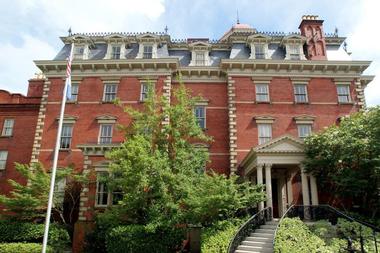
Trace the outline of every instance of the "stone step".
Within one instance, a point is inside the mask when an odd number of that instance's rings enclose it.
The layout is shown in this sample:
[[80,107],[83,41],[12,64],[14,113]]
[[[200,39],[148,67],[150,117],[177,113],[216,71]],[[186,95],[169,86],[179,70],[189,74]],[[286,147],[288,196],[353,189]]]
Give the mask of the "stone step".
[[269,253],[273,252],[273,248],[268,248],[253,246],[241,245],[236,249],[241,250],[251,251],[260,252],[269,252]]
[[262,229],[271,229],[275,230],[277,227],[277,225],[274,225],[266,224],[259,227]]
[[277,226],[279,222],[277,221],[269,221],[264,224],[266,225],[276,225]]
[[272,243],[273,241],[273,237],[271,238],[260,237],[252,236],[248,236],[250,237],[246,237],[245,240],[246,241],[261,242],[267,242]]
[[261,253],[258,251],[254,251],[240,250],[235,250],[235,252],[233,253]]
[[261,228],[257,229],[253,232],[257,233],[255,232],[259,233],[263,233],[274,234],[275,229],[268,229]]
[[257,246],[258,248],[258,246],[268,248],[273,248],[273,244],[272,241],[250,241],[246,240],[242,242],[241,245],[253,246]]
[[260,237],[264,238],[273,239],[274,235],[273,233],[263,233],[253,232],[255,233],[251,233],[250,236],[253,237]]

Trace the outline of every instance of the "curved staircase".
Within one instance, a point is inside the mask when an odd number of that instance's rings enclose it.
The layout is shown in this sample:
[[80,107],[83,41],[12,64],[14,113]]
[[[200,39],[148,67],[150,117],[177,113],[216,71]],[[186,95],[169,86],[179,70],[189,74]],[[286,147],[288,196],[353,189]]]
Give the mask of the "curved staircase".
[[234,252],[237,253],[273,253],[273,242],[274,234],[278,224],[278,219],[273,219],[272,221],[268,221],[263,225],[262,225],[252,233],[244,239]]

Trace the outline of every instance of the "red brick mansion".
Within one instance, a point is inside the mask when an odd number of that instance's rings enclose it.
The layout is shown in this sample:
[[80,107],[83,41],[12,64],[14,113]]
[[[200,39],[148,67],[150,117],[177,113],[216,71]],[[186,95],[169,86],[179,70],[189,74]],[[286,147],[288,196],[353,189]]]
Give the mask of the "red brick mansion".
[[[48,169],[51,165],[58,125],[58,118],[66,71],[66,59],[70,53],[71,43],[75,43],[72,71],[72,98],[66,106],[59,158],[59,166],[74,164],[77,170],[96,173],[107,172],[107,163],[103,154],[123,141],[123,133],[117,130],[116,124],[128,124],[132,121],[120,108],[111,102],[118,97],[122,104],[142,108],[147,89],[147,80],[153,81],[157,93],[170,98],[172,89],[179,85],[175,76],[180,73],[185,84],[196,95],[201,95],[204,99],[194,109],[199,124],[215,141],[208,146],[211,162],[206,166],[224,174],[237,173],[254,182],[266,184],[267,200],[258,207],[271,206],[275,217],[280,216],[291,203],[316,204],[324,201],[324,194],[317,190],[316,178],[303,172],[301,164],[304,157],[302,140],[311,133],[338,122],[340,117],[359,111],[365,106],[364,88],[374,77],[361,75],[369,65],[370,61],[353,61],[342,47],[345,38],[334,34],[326,34],[323,29],[323,21],[316,16],[303,16],[297,33],[260,32],[247,24],[236,24],[219,39],[193,38],[174,40],[167,33],[120,33],[72,34],[61,38],[65,45],[53,60],[38,60],[34,62],[43,73],[43,78],[30,80],[28,96],[19,98],[0,90],[0,183],[5,185],[5,178],[14,174],[13,161],[42,162]],[[113,193],[106,190],[106,186],[94,178],[93,182],[84,187],[81,194],[79,218],[75,228],[76,240],[83,240],[84,231],[92,224],[95,214],[113,203]],[[12,145],[25,145],[22,153],[16,152]],[[28,110],[30,116],[26,118],[19,110]],[[34,109],[36,100],[39,108]],[[22,127],[25,133],[18,132]],[[25,139],[26,133],[32,135]]]

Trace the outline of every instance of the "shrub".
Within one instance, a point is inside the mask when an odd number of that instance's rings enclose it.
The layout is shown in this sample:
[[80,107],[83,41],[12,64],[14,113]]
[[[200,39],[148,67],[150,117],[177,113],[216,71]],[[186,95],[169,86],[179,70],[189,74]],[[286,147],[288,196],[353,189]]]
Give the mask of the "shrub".
[[311,252],[309,253],[318,252],[329,252],[325,246],[325,242],[320,238],[311,232],[307,226],[298,218],[294,218],[292,219],[288,218],[284,218],[281,223],[276,235],[275,245],[274,252],[279,253],[296,253]]
[[[42,250],[42,246],[41,244],[33,243],[0,243],[0,252],[3,253],[16,253],[14,252],[21,253],[40,253]],[[48,246],[47,251],[48,253],[53,252],[52,248]]]
[[130,252],[149,253],[156,253],[174,252],[179,249],[184,238],[184,230],[179,228],[159,228],[151,231],[142,225],[127,225],[125,226],[119,226],[110,230],[106,237],[106,248],[108,253]]
[[233,237],[238,230],[240,226],[244,223],[246,219],[240,219],[237,218],[233,219],[222,221],[217,222],[211,226],[206,228],[202,229],[201,242],[201,252],[206,253],[213,253],[226,252],[230,242]]
[[[38,224],[21,222],[11,221],[0,221],[0,243],[17,242],[26,242],[35,243],[42,242],[44,233],[44,224]],[[49,239],[48,243],[52,246],[57,249],[61,249],[66,246],[70,244],[70,239],[68,234],[66,230],[58,225],[52,224],[49,230]]]

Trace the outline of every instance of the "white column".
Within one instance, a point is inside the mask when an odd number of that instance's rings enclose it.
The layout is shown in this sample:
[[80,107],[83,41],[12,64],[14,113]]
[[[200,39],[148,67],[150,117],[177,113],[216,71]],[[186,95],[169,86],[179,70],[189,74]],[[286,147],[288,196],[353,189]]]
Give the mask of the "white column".
[[286,180],[285,175],[281,175],[278,182],[279,193],[279,204],[282,204],[280,205],[279,206],[279,215],[282,216],[285,212],[287,209],[286,204],[287,206],[286,185]]
[[293,200],[292,182],[293,177],[293,173],[290,173],[289,178],[286,183],[287,185],[287,203],[289,207],[292,204]]
[[[257,183],[258,185],[262,185],[263,183],[263,164],[258,164],[257,167]],[[259,204],[259,210],[265,209],[264,208],[264,203],[262,200]]]
[[266,195],[267,199],[266,202],[266,206],[272,208],[272,213],[273,211],[272,192],[271,177],[271,169],[272,165],[270,164],[265,164],[265,175]]
[[318,197],[318,193],[317,189],[316,178],[312,175],[310,175],[310,181],[311,195],[311,199],[312,205],[317,205],[319,204]]
[[300,166],[301,174],[302,189],[303,201],[303,205],[310,205],[309,191],[308,182],[307,176],[304,170],[303,166]]

